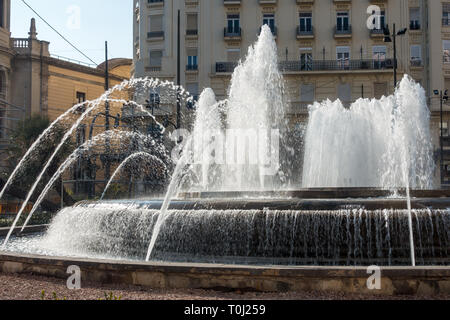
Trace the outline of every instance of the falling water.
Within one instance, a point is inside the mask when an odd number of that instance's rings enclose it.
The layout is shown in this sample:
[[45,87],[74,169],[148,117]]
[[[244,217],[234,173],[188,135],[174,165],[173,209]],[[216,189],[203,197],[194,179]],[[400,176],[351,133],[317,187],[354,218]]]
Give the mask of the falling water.
[[[149,261],[162,226],[163,226],[169,214],[168,209],[171,199],[175,196],[178,190],[182,175],[186,165],[188,165],[188,160],[191,155],[191,152],[189,148],[185,148],[187,149],[183,150],[180,158],[176,166],[170,183],[157,219],[156,223],[153,228],[152,234],[149,245],[147,250],[146,261]],[[188,138],[186,145],[190,146],[191,142],[191,138]]]
[[152,164],[155,168],[159,166],[161,167],[165,167],[165,164],[157,157],[147,152],[136,152],[127,157],[116,169],[107,183],[105,188],[99,200],[103,200],[104,197],[111,184],[114,180],[117,175],[121,172],[124,167],[132,161],[133,161],[140,158],[144,158],[152,161]]
[[[48,182],[35,202],[30,212],[21,229],[21,233],[27,225],[34,213],[36,211],[43,200],[56,181],[73,163],[76,160],[82,155],[84,155],[102,141],[108,140],[111,145],[113,140],[121,140],[125,138],[131,138],[129,137],[144,139],[142,140],[148,139],[148,136],[145,136],[140,133],[136,132],[132,132],[116,130],[111,130],[100,134],[96,136],[91,140],[86,141],[84,144],[79,147],[70,155],[66,159],[60,166]],[[8,241],[9,237],[8,235],[4,242],[5,245]]]
[[[406,210],[387,210],[343,209],[330,211],[302,210],[172,210],[168,212],[152,257],[167,261],[260,264],[326,265],[410,265],[407,216]],[[9,250],[29,251],[38,250],[46,254],[67,256],[104,257],[119,259],[144,259],[146,249],[159,216],[161,211],[149,209],[144,202],[112,202],[83,203],[71,208],[63,209],[54,219],[47,233],[35,241],[33,246],[21,246],[23,240],[11,238]],[[420,229],[414,231],[414,236],[422,245],[422,251],[418,250],[418,258],[425,265],[450,265],[447,253],[450,243],[450,230],[444,227],[450,223],[450,212],[446,210],[433,210],[431,217],[426,209],[412,211],[419,223]],[[440,232],[425,232],[432,227]]]
[[193,136],[193,146],[186,146],[193,149],[193,164],[192,168],[194,172],[194,176],[199,180],[198,187],[202,190],[208,190],[220,183],[220,170],[211,168],[217,163],[219,152],[219,148],[214,148],[216,144],[223,143],[224,136],[219,109],[222,103],[217,103],[213,89],[207,88],[201,94],[197,105],[196,114],[196,118],[194,124],[192,136]]
[[429,110],[426,104],[425,93],[422,87],[406,75],[393,96],[383,97],[379,100],[359,99],[347,109],[340,101],[316,103],[310,107],[309,121],[305,139],[304,167],[302,183],[304,188],[323,187],[374,187],[392,189],[405,188],[404,165],[408,161],[409,186],[416,189],[431,189],[433,180],[432,175],[434,168],[431,138],[429,126]]
[[[54,158],[69,138],[70,138],[74,131],[91,112],[101,105],[101,103],[113,100],[108,97],[114,92],[121,91],[130,86],[135,86],[142,85],[148,88],[152,88],[156,86],[165,86],[172,87],[179,95],[178,99],[188,94],[182,90],[181,90],[172,83],[147,78],[141,79],[134,79],[134,78],[128,81],[124,81],[105,92],[101,97],[93,101],[87,102],[87,108],[76,120],[70,128],[64,135],[52,154],[47,161],[28,193],[14,221],[2,246],[2,249],[5,249],[7,242],[36,188],[47,170],[51,164]],[[26,159],[32,151],[40,145],[36,142],[27,152],[24,158],[24,162],[21,161],[14,171],[8,181],[13,181],[14,177],[13,175],[18,173],[20,170],[20,166],[25,163]],[[132,102],[130,102],[141,109],[141,111],[153,118],[156,121],[153,115],[140,105]],[[40,143],[43,138],[49,131],[47,130],[37,139]],[[114,99],[123,103],[128,103],[129,101]],[[8,182],[3,189],[4,191],[8,186]],[[158,121],[157,125],[163,127]],[[56,125],[55,121],[52,126]],[[61,117],[57,119],[62,119]]]

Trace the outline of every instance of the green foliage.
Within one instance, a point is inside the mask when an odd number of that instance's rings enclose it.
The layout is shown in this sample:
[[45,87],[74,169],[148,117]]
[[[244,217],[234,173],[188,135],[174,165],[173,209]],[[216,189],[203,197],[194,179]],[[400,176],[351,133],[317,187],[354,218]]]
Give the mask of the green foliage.
[[121,295],[117,297],[118,296],[113,295],[113,292],[110,292],[108,295],[105,291],[104,296],[106,297],[103,299],[98,299],[101,300],[121,300],[122,298],[122,296]]
[[[38,147],[30,155],[25,165],[16,177],[13,185],[25,191],[31,187],[43,167],[47,162],[54,151],[55,147],[59,144],[67,130],[67,124],[56,124],[41,141]],[[50,120],[46,117],[38,115],[34,115],[29,118],[20,122],[10,136],[10,142],[7,151],[7,159],[9,172],[4,172],[5,176],[5,180],[16,166],[30,147],[47,128],[50,124]],[[40,191],[49,179],[55,172],[64,159],[71,153],[75,146],[71,139],[67,140],[50,165],[43,179],[35,193],[36,194]]]

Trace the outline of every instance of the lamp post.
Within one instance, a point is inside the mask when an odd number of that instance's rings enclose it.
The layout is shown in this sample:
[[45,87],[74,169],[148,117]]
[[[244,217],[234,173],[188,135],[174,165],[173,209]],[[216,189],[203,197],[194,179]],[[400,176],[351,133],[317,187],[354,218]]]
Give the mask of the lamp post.
[[441,188],[444,181],[444,165],[443,146],[443,103],[444,101],[448,101],[449,97],[448,94],[448,90],[443,91],[441,90],[434,90],[434,95],[439,96],[440,102],[440,153],[440,170]]
[[409,28],[404,28],[397,32],[396,31],[396,25],[394,22],[393,27],[393,32],[394,33],[390,34],[389,26],[387,24],[384,28],[384,37],[385,35],[384,42],[387,42],[385,43],[393,42],[394,60],[394,90],[395,90],[397,83],[397,58],[396,37],[398,36],[405,35],[408,29]]

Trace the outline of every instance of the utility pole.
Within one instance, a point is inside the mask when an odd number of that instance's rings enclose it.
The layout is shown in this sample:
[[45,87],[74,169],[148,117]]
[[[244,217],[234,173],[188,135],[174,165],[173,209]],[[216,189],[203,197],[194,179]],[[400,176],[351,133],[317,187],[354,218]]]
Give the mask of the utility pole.
[[393,27],[393,41],[394,59],[394,89],[396,88],[397,82],[397,58],[396,41],[396,25],[394,22]]
[[444,171],[443,173],[444,165],[443,146],[443,93],[441,89],[440,94],[440,168],[441,186],[441,188],[444,182]]
[[443,148],[444,140],[443,142],[444,137],[443,130],[443,101],[447,102],[449,100],[448,91],[446,88],[443,92],[443,90],[434,90],[434,95],[439,96],[440,102],[440,140],[439,138],[440,146],[440,170],[441,188],[444,183],[444,155]]
[[[109,139],[106,139],[106,147],[105,145],[106,152],[107,158],[106,156],[105,171],[105,180],[109,180],[111,175],[111,166],[109,154],[110,154],[110,150]],[[105,41],[105,91],[109,91],[109,75],[108,54],[108,43],[109,42]],[[109,120],[110,108],[108,98],[109,98],[107,95],[105,103],[105,131],[109,131],[110,129],[110,124]]]
[[393,60],[394,60],[393,64],[394,64],[393,68],[394,72],[394,90],[396,89],[397,83],[397,65],[398,67],[397,58],[397,54],[396,37],[399,36],[406,34],[407,28],[405,28],[397,32],[396,29],[396,25],[394,22],[393,27],[393,34],[391,35],[389,30],[389,26],[385,26],[384,29],[384,33],[385,37],[384,42],[393,42],[393,46],[394,56]]
[[181,105],[179,92],[179,88],[181,84],[181,67],[180,46],[180,10],[178,10],[177,32],[177,119],[176,124],[177,122],[177,128],[175,129],[179,129],[181,126]]

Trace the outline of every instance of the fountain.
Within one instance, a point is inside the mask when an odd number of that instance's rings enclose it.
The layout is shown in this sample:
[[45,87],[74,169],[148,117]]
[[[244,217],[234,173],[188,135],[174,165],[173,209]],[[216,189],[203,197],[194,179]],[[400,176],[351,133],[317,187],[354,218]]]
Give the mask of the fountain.
[[[375,99],[359,99],[346,109],[340,101],[317,102],[309,107],[309,120],[304,136],[304,149],[301,153],[288,143],[289,128],[284,111],[287,99],[282,76],[278,68],[276,44],[268,27],[264,26],[256,44],[250,47],[246,59],[240,62],[232,77],[227,100],[217,101],[212,89],[205,89],[198,102],[192,133],[184,136],[181,150],[164,199],[143,199],[83,201],[61,210],[43,234],[15,236],[12,227],[4,240],[3,252],[66,257],[72,259],[106,259],[133,263],[150,261],[144,265],[171,263],[203,263],[248,266],[272,266],[353,267],[373,265],[386,266],[442,266],[448,274],[450,239],[450,193],[443,190],[433,190],[434,165],[429,124],[430,117],[423,88],[406,75],[392,96]],[[119,165],[102,194],[102,200],[114,179],[129,163],[138,159],[147,159],[151,166],[164,167],[164,163],[150,150],[163,147],[153,143],[150,149],[137,149]],[[83,146],[69,157],[41,194],[26,223],[52,184],[88,146]],[[290,177],[292,159],[303,157],[302,175]],[[77,127],[95,102],[76,121],[73,128]],[[106,139],[112,139],[118,133],[111,131]],[[108,99],[109,91],[102,99]]]

